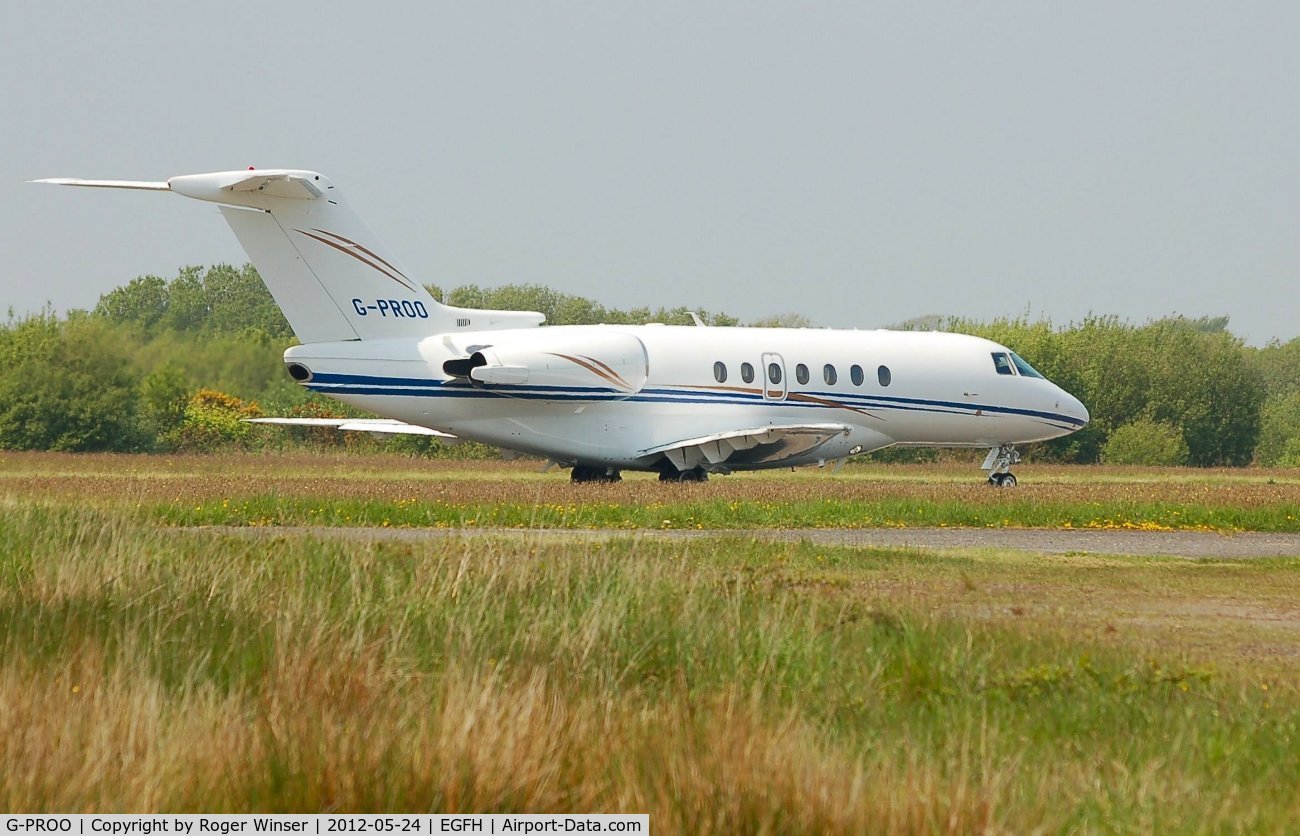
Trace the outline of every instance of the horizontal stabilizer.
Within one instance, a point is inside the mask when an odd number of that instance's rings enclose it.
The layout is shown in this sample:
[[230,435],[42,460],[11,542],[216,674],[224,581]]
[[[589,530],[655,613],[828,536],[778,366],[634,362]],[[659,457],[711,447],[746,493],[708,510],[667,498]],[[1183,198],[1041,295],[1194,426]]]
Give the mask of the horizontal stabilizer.
[[106,188],[163,191],[170,191],[170,185],[164,181],[135,181],[113,180],[94,180],[71,178],[46,178],[29,181],[35,183],[97,188]]
[[706,469],[726,463],[751,465],[759,463],[770,464],[809,453],[836,436],[849,433],[852,427],[842,424],[805,424],[772,426],[730,431],[677,441],[640,451],[641,455],[663,454],[682,472],[702,465]]
[[447,439],[456,439],[453,435],[391,419],[349,419],[272,417],[266,418],[244,419],[249,423],[336,428],[342,431],[353,431],[392,434],[400,434],[430,436]]
[[236,193],[259,193],[266,197],[313,200],[324,195],[319,175],[310,172],[291,170],[250,170],[178,176],[166,181],[139,181],[66,178],[46,178],[29,181],[35,183],[96,188],[172,191],[193,198],[231,204],[247,204],[236,197]]

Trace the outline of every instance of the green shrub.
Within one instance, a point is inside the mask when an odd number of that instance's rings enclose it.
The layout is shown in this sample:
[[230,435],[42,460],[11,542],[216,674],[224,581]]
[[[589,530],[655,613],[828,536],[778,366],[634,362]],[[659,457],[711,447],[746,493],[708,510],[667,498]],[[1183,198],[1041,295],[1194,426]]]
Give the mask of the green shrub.
[[910,464],[931,463],[939,461],[940,451],[936,448],[917,448],[892,446],[868,453],[866,459],[873,462],[891,464]]
[[101,322],[81,316],[62,322],[48,313],[32,317],[0,330],[0,449],[38,449],[72,451],[135,451],[147,445],[137,420],[137,379],[121,334]]
[[252,437],[251,426],[244,419],[260,417],[262,413],[256,402],[246,403],[230,395],[210,389],[201,389],[189,400],[182,423],[163,438],[164,442],[174,449],[186,451],[208,451],[227,446],[247,446]]
[[1300,453],[1300,392],[1294,392],[1289,394],[1272,396],[1264,405],[1262,413],[1259,439],[1256,449],[1256,463],[1265,466],[1295,466],[1283,461],[1289,447],[1294,446]]
[[179,427],[184,421],[190,398],[189,384],[185,375],[175,365],[167,365],[146,375],[140,384],[141,420],[142,427],[156,439],[162,438]]
[[1141,419],[1120,427],[1111,433],[1102,450],[1102,458],[1105,463],[1116,464],[1163,466],[1186,465],[1189,459],[1188,446],[1181,431],[1170,423]]
[[1287,439],[1280,454],[1271,466],[1293,468],[1300,467],[1300,436],[1297,436]]

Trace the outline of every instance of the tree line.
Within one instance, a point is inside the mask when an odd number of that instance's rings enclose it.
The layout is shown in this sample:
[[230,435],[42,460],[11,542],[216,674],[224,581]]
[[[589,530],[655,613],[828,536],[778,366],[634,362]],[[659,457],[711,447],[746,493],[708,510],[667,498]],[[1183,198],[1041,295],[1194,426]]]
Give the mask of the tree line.
[[[349,408],[301,389],[284,373],[280,354],[294,341],[291,330],[253,266],[184,267],[175,277],[142,276],[103,295],[93,310],[10,318],[0,329],[0,448],[84,451],[155,451],[335,444],[436,453],[443,448],[423,438],[380,440],[345,438],[333,432],[278,428],[270,433],[241,421],[262,414],[345,417]],[[1031,454],[1042,459],[1082,463],[1187,464],[1197,466],[1300,466],[1300,338],[1254,349],[1230,332],[1226,317],[1192,319],[1173,317],[1135,325],[1106,315],[1061,327],[1021,318],[981,322],[933,317],[902,324],[902,328],[940,328],[984,336],[1009,346],[1089,406],[1093,421],[1072,436],[1035,446]],[[489,288],[467,285],[450,289],[429,288],[434,297],[457,306],[541,311],[549,324],[690,324],[693,309],[711,326],[739,325],[736,317],[686,307],[613,309],[587,298],[529,284]],[[811,324],[799,314],[784,314],[748,324],[799,327]]]

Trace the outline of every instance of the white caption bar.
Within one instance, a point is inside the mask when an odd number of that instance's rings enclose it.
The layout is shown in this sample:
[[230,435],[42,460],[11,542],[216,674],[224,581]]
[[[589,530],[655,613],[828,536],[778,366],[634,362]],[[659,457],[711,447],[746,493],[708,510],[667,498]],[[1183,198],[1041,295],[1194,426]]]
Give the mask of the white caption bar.
[[649,814],[489,814],[467,815],[259,815],[251,814],[229,815],[18,815],[0,815],[0,836],[153,836],[159,834],[186,836],[231,836],[235,834],[305,834],[309,836],[339,834],[380,835],[415,834],[422,836],[449,833],[488,834],[510,834],[618,833],[649,834]]

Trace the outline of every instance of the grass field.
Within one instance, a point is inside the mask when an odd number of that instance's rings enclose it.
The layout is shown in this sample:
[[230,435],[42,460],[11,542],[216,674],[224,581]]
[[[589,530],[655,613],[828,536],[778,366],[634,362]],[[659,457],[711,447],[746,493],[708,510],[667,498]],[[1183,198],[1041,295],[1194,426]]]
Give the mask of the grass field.
[[637,525],[647,505],[663,520],[720,502],[762,525],[787,525],[799,507],[803,525],[871,525],[839,515],[896,506],[894,524],[924,524],[930,509],[953,506],[1000,526],[1026,524],[1014,514],[1033,506],[1140,526],[1142,509],[1283,530],[1300,497],[1296,473],[1026,468],[1017,492],[986,490],[969,469],[911,467],[730,477],[701,486],[664,486],[648,480],[578,488],[518,464],[437,464],[338,457],[131,458],[0,454],[0,810],[646,811],[656,832],[1283,831],[1300,818],[1300,558],[1239,561],[826,548],[715,535],[687,542],[618,538],[592,543],[530,534],[383,542],[317,532],[250,539],[175,524],[310,521],[312,508],[337,508],[325,525],[358,523],[356,509],[415,509],[388,524],[456,524],[456,518],[418,517],[421,506],[458,508],[477,519],[484,509],[558,505],[565,526]]
[[706,485],[660,484],[649,474],[631,474],[624,483],[571,485],[562,471],[539,475],[536,463],[426,462],[394,457],[283,455],[271,456],[151,457],[0,454],[0,486],[11,493],[135,510],[144,517],[175,525],[385,525],[398,526],[646,529],[954,526],[1300,532],[1300,471],[1218,470],[1029,467],[1022,471],[1022,487],[1009,491],[989,490],[974,466],[852,466],[839,476],[813,469],[716,477]]

